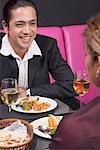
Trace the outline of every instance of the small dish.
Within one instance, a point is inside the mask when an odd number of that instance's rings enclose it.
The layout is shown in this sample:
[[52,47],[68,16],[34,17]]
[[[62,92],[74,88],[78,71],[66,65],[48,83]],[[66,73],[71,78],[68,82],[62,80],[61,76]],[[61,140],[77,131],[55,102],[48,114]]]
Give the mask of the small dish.
[[[48,128],[49,124],[48,126],[48,117],[42,117],[44,118],[37,119],[30,123],[33,128],[33,130],[34,134],[35,134],[41,137],[49,139],[52,139],[52,137],[48,132],[44,132],[40,130],[39,131],[39,126],[43,126],[47,128]],[[63,117],[63,116],[59,116],[60,118],[61,121]]]

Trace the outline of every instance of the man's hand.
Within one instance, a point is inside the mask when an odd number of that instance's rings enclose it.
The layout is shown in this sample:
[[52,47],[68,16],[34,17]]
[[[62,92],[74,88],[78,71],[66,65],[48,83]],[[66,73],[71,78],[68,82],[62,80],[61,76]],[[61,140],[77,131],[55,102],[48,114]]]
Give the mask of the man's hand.
[[20,88],[19,86],[19,93],[18,98],[26,97],[27,95],[26,89]]

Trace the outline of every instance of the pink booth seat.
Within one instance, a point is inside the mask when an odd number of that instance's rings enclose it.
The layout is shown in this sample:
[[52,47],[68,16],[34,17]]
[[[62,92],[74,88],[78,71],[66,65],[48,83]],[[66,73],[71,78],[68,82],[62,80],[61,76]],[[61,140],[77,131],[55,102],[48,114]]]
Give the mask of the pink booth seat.
[[65,60],[67,60],[66,51],[65,50],[63,37],[62,30],[60,27],[38,27],[38,32],[39,34],[48,36],[53,38],[57,40],[57,43],[60,50],[60,52],[62,56]]
[[[62,30],[60,27],[38,27],[38,34],[45,35],[56,39],[57,40],[57,44],[60,50],[60,52],[62,56],[66,61],[67,59],[67,57],[65,52],[67,52],[65,50],[63,37]],[[54,81],[54,80],[50,74],[50,82],[53,83]]]
[[[67,55],[67,60],[73,71],[74,72],[78,70],[80,70],[84,71],[85,67],[85,53],[84,44],[83,33],[86,26],[87,25],[76,25],[72,26],[66,26],[62,27],[63,32],[64,36],[65,43],[65,47]],[[97,88],[90,80],[91,84],[90,82],[90,87],[89,92],[85,95],[83,99],[83,103],[86,104],[92,100],[94,98],[99,95],[100,95],[100,91],[99,88]],[[79,100],[79,97],[78,98]]]
[[[65,50],[63,37],[62,30],[60,27],[38,27],[38,34],[45,35],[56,39],[57,41],[58,46],[60,50],[60,52],[62,56],[65,60],[67,60],[66,51]],[[4,33],[4,29],[3,31],[1,28],[0,33]]]
[[[65,50],[63,37],[62,30],[60,27],[38,27],[38,34],[45,35],[56,39],[57,41],[58,46],[60,50],[60,52],[62,56],[65,60],[66,61],[67,60],[66,51]],[[54,81],[52,77],[51,76],[50,74],[50,82],[53,83]],[[1,33],[5,31],[1,30],[0,30]]]
[[4,30],[0,29],[0,33],[4,33]]

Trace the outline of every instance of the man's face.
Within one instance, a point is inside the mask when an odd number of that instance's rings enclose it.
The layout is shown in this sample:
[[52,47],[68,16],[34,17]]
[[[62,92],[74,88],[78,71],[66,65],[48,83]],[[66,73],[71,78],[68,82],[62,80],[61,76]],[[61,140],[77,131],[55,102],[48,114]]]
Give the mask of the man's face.
[[33,40],[36,36],[37,30],[37,17],[35,9],[29,6],[25,6],[27,7],[20,7],[15,10],[12,10],[11,13],[11,20],[9,22],[9,26],[4,26],[4,29],[8,35],[9,40],[13,48],[16,52],[21,51],[26,52],[30,46]]

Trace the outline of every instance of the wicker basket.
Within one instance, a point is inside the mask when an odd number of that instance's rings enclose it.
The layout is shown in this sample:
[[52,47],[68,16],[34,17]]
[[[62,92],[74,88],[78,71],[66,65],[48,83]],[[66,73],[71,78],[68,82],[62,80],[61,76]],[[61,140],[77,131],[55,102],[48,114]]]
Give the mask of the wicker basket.
[[4,119],[0,120],[0,129],[1,129],[10,125],[12,125],[10,124],[18,120],[19,120],[27,127],[28,135],[30,136],[29,140],[25,142],[22,144],[19,143],[17,146],[9,146],[5,147],[4,145],[4,147],[0,146],[0,150],[26,150],[30,147],[33,137],[33,130],[31,126],[27,121],[19,119],[14,119],[16,118],[10,119],[11,118],[7,119]]

